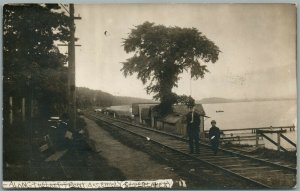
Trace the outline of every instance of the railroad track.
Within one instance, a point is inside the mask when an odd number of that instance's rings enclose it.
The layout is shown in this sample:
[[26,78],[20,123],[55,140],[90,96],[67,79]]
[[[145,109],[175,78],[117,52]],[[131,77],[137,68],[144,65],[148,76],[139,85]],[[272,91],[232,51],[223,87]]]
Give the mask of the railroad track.
[[219,149],[218,155],[214,155],[208,144],[200,143],[200,154],[189,154],[189,152],[186,139],[178,136],[157,130],[134,124],[102,115],[101,116],[91,115],[90,116],[110,126],[113,126],[149,140],[181,155],[186,157],[192,161],[198,161],[204,163],[220,170],[258,187],[259,188],[293,188],[296,184],[296,175],[297,171],[296,168],[278,163],[271,162],[271,161],[246,155],[238,152],[224,149]]

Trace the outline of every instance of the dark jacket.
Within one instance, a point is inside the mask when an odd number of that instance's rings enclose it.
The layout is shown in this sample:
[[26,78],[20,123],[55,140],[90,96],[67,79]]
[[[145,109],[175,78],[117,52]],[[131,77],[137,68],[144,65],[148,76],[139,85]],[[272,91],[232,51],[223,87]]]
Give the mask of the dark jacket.
[[211,127],[209,131],[209,136],[210,140],[214,135],[216,137],[213,139],[218,140],[220,139],[220,129],[219,128],[215,126],[216,127]]
[[[200,128],[200,115],[196,112],[194,111],[193,117],[192,116],[192,112],[189,112],[186,116],[187,127],[188,133],[190,129],[198,130],[199,132]],[[192,119],[192,117],[193,118],[193,122]]]

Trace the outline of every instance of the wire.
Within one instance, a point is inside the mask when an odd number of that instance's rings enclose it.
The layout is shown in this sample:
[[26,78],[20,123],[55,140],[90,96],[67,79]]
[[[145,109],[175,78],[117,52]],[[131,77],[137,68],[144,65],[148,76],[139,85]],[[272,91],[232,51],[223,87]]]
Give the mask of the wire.
[[60,4],[65,11],[70,14],[70,13],[63,4],[60,3]]
[[[192,76],[190,76],[190,96],[192,96]],[[190,72],[191,74],[191,71]]]

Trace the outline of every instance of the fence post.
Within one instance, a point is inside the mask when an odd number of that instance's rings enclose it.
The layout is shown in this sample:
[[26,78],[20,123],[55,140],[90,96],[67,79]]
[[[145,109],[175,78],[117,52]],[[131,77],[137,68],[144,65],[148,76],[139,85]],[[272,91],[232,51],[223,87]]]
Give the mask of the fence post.
[[280,134],[282,133],[277,133],[277,150],[280,151]]
[[258,147],[259,139],[259,135],[257,131],[256,132],[256,149]]
[[10,126],[13,122],[13,98],[11,95],[9,98],[9,120]]
[[25,98],[22,98],[22,110],[21,108],[22,116],[22,121],[25,121]]

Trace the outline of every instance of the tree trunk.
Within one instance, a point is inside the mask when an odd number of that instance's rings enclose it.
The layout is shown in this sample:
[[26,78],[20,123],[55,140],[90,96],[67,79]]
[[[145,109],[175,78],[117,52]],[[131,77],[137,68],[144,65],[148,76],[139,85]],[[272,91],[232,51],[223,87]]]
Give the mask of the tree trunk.
[[172,67],[172,65],[168,65],[167,65],[165,70],[164,68],[164,72],[161,77],[160,84],[160,99],[161,103],[159,105],[160,114],[163,116],[167,114],[172,112],[172,106],[176,101],[175,97],[173,96],[176,94],[172,93],[172,89],[175,83],[173,77],[175,74],[174,75],[174,70]]

